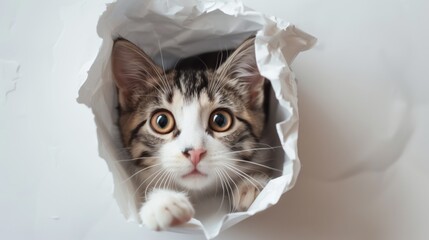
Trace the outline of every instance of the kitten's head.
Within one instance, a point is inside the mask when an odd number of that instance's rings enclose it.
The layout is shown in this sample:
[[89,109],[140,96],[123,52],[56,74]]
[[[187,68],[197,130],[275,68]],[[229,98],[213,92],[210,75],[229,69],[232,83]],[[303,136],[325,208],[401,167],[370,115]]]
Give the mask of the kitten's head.
[[117,40],[114,45],[112,55],[112,67],[118,91],[119,107],[119,123],[123,144],[129,151],[147,184],[156,187],[165,187],[173,183],[183,189],[191,190],[214,189],[219,179],[241,178],[244,172],[249,172],[255,164],[245,164],[253,160],[254,149],[262,133],[264,122],[264,78],[260,75],[255,60],[254,37],[243,42],[217,69],[203,69],[177,68],[167,71],[158,66],[138,47],[126,40]]

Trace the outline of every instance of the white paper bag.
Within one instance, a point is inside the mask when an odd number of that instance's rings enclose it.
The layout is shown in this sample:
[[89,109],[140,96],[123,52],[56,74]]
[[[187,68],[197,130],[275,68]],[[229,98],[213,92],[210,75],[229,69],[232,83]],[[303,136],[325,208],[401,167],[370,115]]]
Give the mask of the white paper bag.
[[281,145],[283,149],[272,156],[282,172],[268,183],[247,212],[229,213],[216,211],[216,203],[204,203],[204,210],[196,205],[197,216],[188,223],[171,229],[171,231],[191,233],[204,233],[207,238],[214,238],[221,231],[277,203],[281,195],[293,187],[301,166],[297,154],[298,118],[296,82],[289,66],[299,52],[311,48],[315,42],[315,38],[299,30],[292,25],[279,19],[267,17],[244,6],[239,1],[219,1],[161,0],[134,1],[128,0],[110,4],[100,19],[98,25],[98,34],[103,40],[99,53],[89,72],[88,78],[80,90],[78,101],[92,108],[96,120],[100,156],[106,160],[113,177],[115,185],[114,195],[120,208],[127,219],[140,222],[135,196],[135,189],[125,181],[128,177],[117,161],[120,157],[121,146],[117,124],[117,97],[110,67],[110,55],[114,40],[119,37],[132,41],[141,48],[158,63],[161,64],[161,54],[166,69],[172,66],[178,59],[207,52],[234,48],[251,35],[256,34],[255,45],[257,64],[262,76],[270,80],[273,89],[270,102],[270,114],[263,141],[271,145]]

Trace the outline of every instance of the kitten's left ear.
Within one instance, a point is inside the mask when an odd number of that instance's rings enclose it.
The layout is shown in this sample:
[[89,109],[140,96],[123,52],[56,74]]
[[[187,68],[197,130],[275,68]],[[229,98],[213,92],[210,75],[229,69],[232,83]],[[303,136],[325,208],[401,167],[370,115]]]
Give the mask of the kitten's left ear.
[[234,86],[237,87],[240,93],[245,92],[247,96],[247,100],[250,108],[261,108],[264,101],[264,83],[265,78],[261,76],[257,66],[255,54],[255,47],[254,45],[255,37],[251,37],[243,42],[228,58],[219,68],[217,71],[219,77],[223,79],[232,79]]
[[114,42],[111,55],[112,71],[114,76],[114,80],[119,91],[119,103],[123,110],[128,110],[135,109],[138,105],[142,96],[146,95],[153,90],[157,88],[159,77],[164,73],[163,69],[156,65],[148,55],[136,45],[129,41],[124,39],[119,39]]

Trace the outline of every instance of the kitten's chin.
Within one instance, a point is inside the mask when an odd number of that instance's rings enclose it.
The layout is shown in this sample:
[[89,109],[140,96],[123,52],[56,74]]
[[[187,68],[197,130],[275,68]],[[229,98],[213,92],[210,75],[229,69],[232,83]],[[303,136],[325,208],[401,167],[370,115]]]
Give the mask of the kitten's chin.
[[185,188],[189,190],[203,190],[209,188],[213,185],[214,180],[208,175],[204,173],[195,170],[191,172],[182,176],[178,180],[179,184],[183,186]]
[[196,169],[194,169],[194,170],[186,174],[181,177],[183,179],[194,178],[203,177],[207,177],[207,174],[203,173]]

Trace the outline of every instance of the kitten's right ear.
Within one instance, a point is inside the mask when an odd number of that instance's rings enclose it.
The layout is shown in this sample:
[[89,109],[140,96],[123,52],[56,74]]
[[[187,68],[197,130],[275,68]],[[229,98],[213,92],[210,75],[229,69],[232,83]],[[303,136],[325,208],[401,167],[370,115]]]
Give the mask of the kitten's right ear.
[[222,78],[229,77],[231,82],[237,89],[237,93],[242,94],[246,97],[248,107],[256,109],[260,109],[264,102],[264,90],[265,78],[260,73],[257,64],[255,53],[255,37],[253,36],[244,41],[227,59],[218,69],[217,71],[221,79]]
[[143,52],[140,48],[129,41],[122,39],[116,40],[113,46],[111,58],[112,68],[113,73],[116,85],[119,91],[119,104],[123,110],[131,110],[135,108],[141,96],[156,88],[158,76],[162,76],[163,72],[161,68],[154,63],[148,55]]

